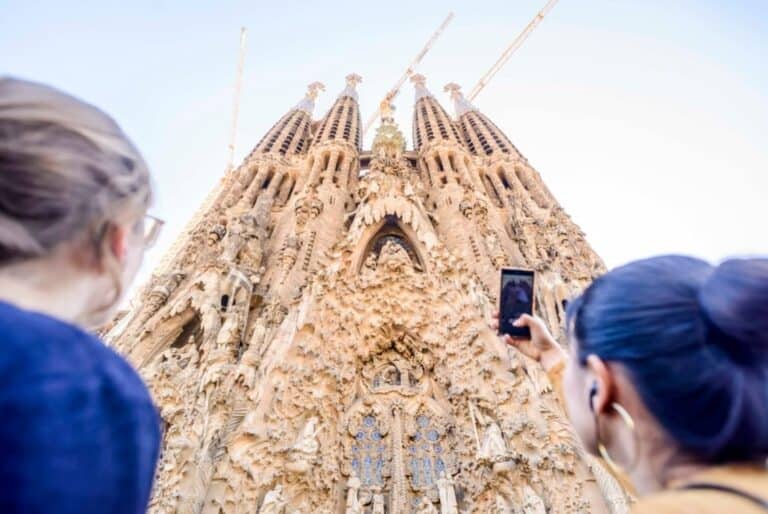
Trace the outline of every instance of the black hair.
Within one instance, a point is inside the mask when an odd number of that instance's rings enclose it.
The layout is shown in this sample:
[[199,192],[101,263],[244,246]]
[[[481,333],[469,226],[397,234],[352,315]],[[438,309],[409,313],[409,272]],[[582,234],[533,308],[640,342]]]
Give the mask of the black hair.
[[716,267],[696,258],[671,255],[640,260],[618,268],[595,280],[580,297],[569,303],[567,317],[578,351],[579,359],[583,365],[588,355],[593,354],[608,362],[619,362],[625,366],[645,405],[682,449],[707,462],[757,461],[768,456],[768,258],[728,260]]

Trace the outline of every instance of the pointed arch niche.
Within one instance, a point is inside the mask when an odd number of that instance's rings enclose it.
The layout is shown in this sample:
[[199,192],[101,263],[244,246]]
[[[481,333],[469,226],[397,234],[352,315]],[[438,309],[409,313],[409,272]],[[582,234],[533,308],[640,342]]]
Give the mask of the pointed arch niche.
[[393,243],[401,247],[409,257],[416,271],[427,271],[425,251],[419,240],[417,235],[409,225],[402,222],[398,216],[389,214],[378,222],[370,226],[365,230],[356,249],[352,269],[354,274],[359,274],[363,265],[372,253],[378,256],[385,244]]

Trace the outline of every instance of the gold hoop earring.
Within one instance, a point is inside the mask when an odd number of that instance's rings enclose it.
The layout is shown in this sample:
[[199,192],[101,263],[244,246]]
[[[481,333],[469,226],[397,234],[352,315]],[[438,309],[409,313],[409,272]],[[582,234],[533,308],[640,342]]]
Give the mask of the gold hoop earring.
[[[635,441],[635,453],[628,470],[632,470],[636,464],[638,456],[637,450],[639,443],[637,435],[635,421],[626,409],[620,403],[614,402],[610,405],[631,431]],[[610,455],[605,444],[601,441],[599,425],[598,414],[595,412],[595,420],[597,440],[597,448],[601,457],[608,465],[615,474],[620,475],[626,474],[626,472]]]

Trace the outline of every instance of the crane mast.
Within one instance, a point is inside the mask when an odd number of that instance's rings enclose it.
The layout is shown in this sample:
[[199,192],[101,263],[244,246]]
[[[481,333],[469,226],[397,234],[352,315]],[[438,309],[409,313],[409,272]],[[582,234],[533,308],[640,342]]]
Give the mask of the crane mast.
[[555,5],[558,0],[549,0],[546,4],[534,17],[525,28],[504,51],[497,61],[494,64],[478,82],[471,91],[467,98],[471,101],[474,100],[495,75],[506,63],[514,52],[522,45],[532,32]]
[[400,89],[405,82],[414,72],[416,67],[421,61],[431,48],[437,39],[452,20],[455,15],[451,11],[443,22],[433,34],[425,45],[408,66],[403,74],[392,89],[386,94],[376,111],[369,119],[365,125],[363,131],[364,136],[370,128],[375,122],[381,111],[381,103],[390,102],[396,97]]
[[240,42],[239,51],[237,72],[236,76],[233,103],[232,121],[231,125],[226,168],[227,172],[231,171],[233,166],[236,136],[240,101],[240,96],[244,63],[244,58],[246,43],[247,29],[241,26],[240,35]]

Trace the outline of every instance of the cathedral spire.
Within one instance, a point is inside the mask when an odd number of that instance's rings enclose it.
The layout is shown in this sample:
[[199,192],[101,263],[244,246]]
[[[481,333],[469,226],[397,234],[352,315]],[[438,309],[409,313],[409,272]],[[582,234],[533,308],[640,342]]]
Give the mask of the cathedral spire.
[[444,91],[449,93],[454,105],[456,120],[455,124],[460,130],[464,143],[474,155],[509,155],[520,158],[520,154],[504,133],[487,117],[478,110],[469,100],[465,98],[458,84],[451,82],[444,87]]
[[418,150],[432,141],[438,141],[454,143],[462,146],[463,142],[450,117],[437,100],[427,88],[425,76],[415,73],[410,79],[415,88],[415,100],[413,124],[414,142]]
[[421,98],[428,97],[433,97],[432,93],[426,88],[426,77],[421,74],[415,74],[410,77],[410,81],[414,84],[415,90],[415,101],[418,102]]
[[325,91],[325,87],[323,83],[316,81],[308,85],[308,89],[303,99],[296,105],[295,109],[303,111],[310,115],[312,115],[315,105],[315,101],[321,91]]
[[361,124],[356,86],[363,80],[359,75],[353,73],[346,76],[346,85],[324,118],[315,136],[315,144],[330,141],[346,141],[358,149],[361,143]]
[[313,112],[315,104],[315,100],[320,92],[325,90],[325,86],[320,82],[315,81],[309,84],[304,98],[283,116],[267,133],[252,151],[249,157],[259,154],[297,155],[302,153],[306,150],[309,140]]
[[454,104],[455,115],[457,119],[467,112],[474,111],[479,111],[470,101],[466,99],[461,91],[461,86],[456,83],[452,82],[444,86],[444,91],[448,93]]
[[353,98],[354,100],[358,100],[358,94],[356,89],[357,85],[362,82],[362,77],[355,73],[351,73],[345,77],[346,83],[345,89],[341,92],[339,96],[340,98],[345,96]]

